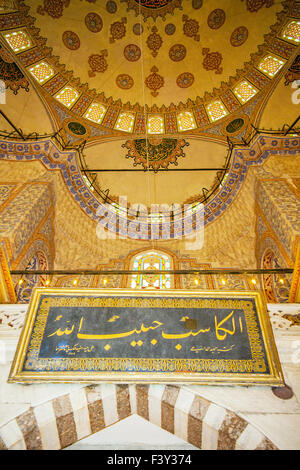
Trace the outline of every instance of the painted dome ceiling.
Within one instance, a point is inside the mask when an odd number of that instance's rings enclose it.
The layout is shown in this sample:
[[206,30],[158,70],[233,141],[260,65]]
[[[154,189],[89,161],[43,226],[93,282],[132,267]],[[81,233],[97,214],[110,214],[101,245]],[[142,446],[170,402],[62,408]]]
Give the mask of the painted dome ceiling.
[[[48,113],[54,130],[59,131],[70,147],[84,145],[84,159],[66,163],[73,180],[78,178],[79,202],[84,191],[98,201],[109,200],[115,209],[119,196],[126,195],[129,204],[194,204],[205,202],[208,221],[214,220],[209,214],[215,198],[227,191],[230,198],[232,183],[238,188],[243,179],[243,173],[230,177],[235,162],[228,160],[228,139],[237,145],[246,141],[254,127],[258,125],[269,98],[282,79],[293,72],[292,64],[299,52],[300,34],[300,3],[292,0],[108,0],[11,0],[7,14],[0,15],[1,44],[0,54],[4,69],[12,78],[10,86],[14,93],[20,88],[35,90]],[[45,130],[38,128],[36,132],[41,135]]]
[[90,90],[95,89],[97,93],[103,93],[103,98],[126,104],[161,108],[177,106],[190,100],[195,101],[236,75],[236,71],[243,68],[245,63],[264,41],[264,35],[270,32],[270,27],[277,22],[277,15],[282,9],[281,2],[212,0],[206,1],[152,0],[138,2],[134,0],[112,1],[60,1],[26,0],[25,4],[30,6],[29,15],[36,18],[35,27],[40,29],[40,36],[47,39],[47,46],[52,47],[52,52],[72,75],[79,78],[81,84],[87,83]]
[[[291,0],[278,1],[270,0],[130,0],[18,0],[17,4],[20,14],[10,26],[21,26],[14,37],[7,34],[6,40],[16,53],[22,65],[34,80],[39,92],[52,108],[68,110],[68,113],[94,125],[117,132],[139,134],[174,134],[178,132],[197,131],[205,132],[221,122],[229,121],[239,113],[249,115],[252,124],[257,117],[263,98],[273,90],[276,81],[298,44],[299,28],[299,7]],[[62,113],[56,112],[57,121],[61,120]]]

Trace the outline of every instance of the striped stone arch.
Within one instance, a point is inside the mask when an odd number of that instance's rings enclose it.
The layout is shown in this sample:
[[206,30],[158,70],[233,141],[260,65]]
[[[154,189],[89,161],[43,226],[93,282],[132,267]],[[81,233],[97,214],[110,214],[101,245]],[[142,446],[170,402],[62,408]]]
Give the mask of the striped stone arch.
[[0,449],[7,450],[17,449],[30,450],[57,450],[65,448],[86,437],[116,423],[121,420],[135,413],[143,418],[195,446],[204,450],[276,450],[277,448],[263,433],[235,413],[207,400],[183,387],[170,385],[132,385],[98,384],[79,388],[72,392],[58,397],[31,408],[7,423],[0,428]]

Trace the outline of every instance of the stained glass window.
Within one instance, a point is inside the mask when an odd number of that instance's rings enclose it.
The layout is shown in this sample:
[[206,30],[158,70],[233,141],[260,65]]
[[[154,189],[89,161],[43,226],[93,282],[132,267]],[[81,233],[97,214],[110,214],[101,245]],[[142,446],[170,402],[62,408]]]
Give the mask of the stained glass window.
[[291,42],[298,43],[300,42],[300,21],[291,21],[285,28],[282,35],[283,39],[284,39]]
[[121,113],[120,112],[119,117],[115,126],[116,129],[127,132],[131,132],[133,128],[135,115],[128,113]]
[[234,89],[233,91],[234,93],[241,102],[244,103],[250,100],[257,92],[257,90],[247,81],[243,81],[237,85]]
[[64,105],[69,108],[75,102],[79,95],[79,94],[75,89],[68,86],[66,86],[54,97]]
[[[131,270],[137,271],[137,274],[130,275],[130,282],[129,287],[137,289],[167,289],[172,287],[172,276],[167,272],[172,269],[172,263],[171,259],[167,254],[154,251],[149,251],[138,254],[134,257]],[[142,270],[163,270],[167,273],[159,274],[139,274],[138,272]]]
[[219,100],[217,100],[207,105],[207,111],[211,121],[213,122],[219,119],[220,119],[228,114],[223,103]]
[[84,117],[94,122],[98,123],[98,124],[102,122],[104,116],[106,111],[106,109],[104,106],[97,103],[92,103],[85,115]]
[[44,83],[47,80],[54,75],[54,71],[50,66],[50,65],[45,62],[40,62],[42,63],[37,64],[30,68],[29,69],[30,72],[34,77],[40,84]]
[[267,55],[261,62],[258,67],[259,69],[270,77],[273,78],[282,67],[284,65],[285,61],[277,58],[271,55]]
[[195,120],[192,112],[182,112],[177,115],[178,129],[180,131],[182,131],[194,129],[196,128]]
[[164,124],[163,117],[161,116],[149,116],[148,119],[147,130],[149,134],[162,134],[164,131]]
[[10,46],[14,51],[15,52],[19,52],[29,48],[32,46],[31,40],[30,39],[25,31],[19,30],[20,31],[16,31],[9,33],[4,34],[4,37]]

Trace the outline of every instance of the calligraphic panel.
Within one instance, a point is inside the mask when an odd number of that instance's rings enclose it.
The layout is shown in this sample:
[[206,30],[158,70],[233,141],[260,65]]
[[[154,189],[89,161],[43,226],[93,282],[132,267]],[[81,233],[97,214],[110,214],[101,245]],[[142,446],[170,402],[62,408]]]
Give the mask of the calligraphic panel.
[[247,292],[207,292],[177,290],[140,292],[122,289],[55,289],[37,288],[34,293],[9,377],[9,382],[71,382],[79,381],[85,383],[101,381],[116,382],[212,383],[257,384],[283,385],[283,378],[268,316],[261,294],[255,291]]

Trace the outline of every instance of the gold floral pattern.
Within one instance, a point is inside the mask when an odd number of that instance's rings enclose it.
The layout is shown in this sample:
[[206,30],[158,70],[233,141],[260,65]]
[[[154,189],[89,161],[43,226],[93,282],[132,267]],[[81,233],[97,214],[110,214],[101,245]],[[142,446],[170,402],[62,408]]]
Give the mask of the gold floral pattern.
[[180,61],[184,59],[186,55],[186,47],[182,44],[175,44],[175,45],[171,47],[169,51],[169,55],[170,59],[176,62]]
[[141,49],[135,44],[128,44],[124,49],[124,55],[127,60],[131,62],[134,62],[140,59],[141,55]]
[[73,50],[77,50],[80,46],[80,40],[78,36],[75,32],[71,31],[65,31],[62,36],[62,40],[64,44],[68,49]]
[[70,0],[44,0],[43,2],[43,6],[39,5],[37,8],[37,12],[41,15],[45,15],[45,13],[55,19],[60,18],[63,14],[63,12],[64,8],[68,7],[70,3]]
[[147,78],[146,76],[145,82],[146,86],[151,90],[151,95],[155,97],[159,95],[157,90],[164,86],[164,79],[161,75],[157,74],[158,70],[156,66],[152,66],[151,71],[152,72]]
[[145,169],[152,168],[157,171],[160,168],[167,168],[171,162],[172,163],[178,166],[177,158],[186,156],[182,149],[190,144],[183,139],[155,138],[151,138],[149,139],[144,139],[130,140],[125,142],[121,147],[129,149],[126,158],[133,158],[134,160],[133,166],[142,165]]
[[134,86],[134,81],[132,77],[130,75],[126,74],[121,74],[117,76],[116,81],[117,86],[122,89],[126,90],[132,88],[133,84]]
[[208,48],[202,48],[202,53],[205,57],[203,61],[203,66],[207,71],[211,70],[215,70],[216,75],[217,74],[221,74],[223,70],[221,66],[222,58],[223,60],[222,55],[218,52],[214,52],[210,53]]
[[99,53],[101,54],[93,54],[89,57],[88,61],[90,68],[89,72],[88,73],[90,77],[94,77],[96,76],[96,72],[101,72],[101,73],[105,72],[108,66],[107,62],[105,58],[108,55],[107,50],[104,50]]
[[110,25],[110,33],[111,35],[109,39],[110,43],[112,43],[123,38],[126,34],[126,28],[125,24],[127,23],[127,18],[124,17],[120,20],[122,21],[117,21]]
[[134,10],[137,15],[143,15],[145,22],[148,18],[152,18],[155,20],[159,17],[165,19],[166,14],[171,13],[171,15],[176,8],[182,9],[182,4],[183,0],[120,0],[127,3],[127,10]]
[[218,29],[224,24],[226,17],[225,11],[221,9],[215,9],[209,14],[207,22],[209,27],[212,29]]
[[[268,7],[267,8],[271,7],[274,3],[274,0],[246,0],[246,6],[248,11],[252,12],[256,12],[262,8],[264,6]],[[243,1],[245,0],[241,0]]]
[[156,57],[158,53],[158,51],[161,47],[163,43],[163,41],[161,37],[158,33],[158,30],[156,26],[153,26],[151,31],[153,32],[148,36],[147,41],[147,45],[148,47],[151,51],[153,57]]
[[194,19],[190,19],[187,15],[183,15],[182,17],[183,25],[183,31],[186,36],[192,38],[197,41],[201,40],[200,39],[199,30],[199,22]]
[[231,45],[235,47],[240,46],[243,44],[244,44],[248,37],[248,29],[244,26],[240,26],[234,30],[230,38],[230,41]]
[[97,13],[91,12],[87,14],[85,18],[85,24],[89,31],[96,33],[101,31],[103,27],[103,23],[102,19]]
[[178,76],[176,82],[178,87],[183,88],[187,88],[191,86],[194,82],[194,75],[188,72],[184,72]]

